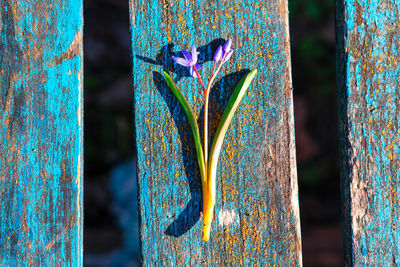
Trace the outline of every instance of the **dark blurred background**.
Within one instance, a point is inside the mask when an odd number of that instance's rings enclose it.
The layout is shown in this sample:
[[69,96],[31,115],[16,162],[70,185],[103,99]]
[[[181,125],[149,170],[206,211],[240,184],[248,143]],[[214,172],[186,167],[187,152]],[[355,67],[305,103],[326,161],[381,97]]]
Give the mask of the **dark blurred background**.
[[[135,170],[134,164],[135,150],[132,103],[130,33],[128,0],[84,0],[85,29],[84,50],[85,82],[85,213],[84,236],[84,266],[139,266],[138,216],[127,211],[136,208],[136,197],[131,192],[136,189]],[[289,0],[291,45],[295,111],[297,159],[304,266],[343,266],[341,225],[340,224],[340,194],[338,152],[337,108],[335,78],[335,51],[334,0]]]

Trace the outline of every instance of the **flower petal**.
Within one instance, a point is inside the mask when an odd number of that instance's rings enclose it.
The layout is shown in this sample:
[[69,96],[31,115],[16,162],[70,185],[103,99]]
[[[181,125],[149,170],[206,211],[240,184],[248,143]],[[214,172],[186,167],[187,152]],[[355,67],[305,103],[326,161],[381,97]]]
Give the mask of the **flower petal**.
[[190,67],[190,73],[192,77],[197,78],[197,76],[196,72],[195,72],[193,67]]
[[189,52],[183,49],[182,52],[183,55],[188,62],[190,62],[191,65],[193,65],[193,61],[192,57]]
[[172,59],[177,63],[183,66],[187,67],[191,67],[191,63],[189,62],[185,59],[173,56],[172,55]]
[[196,46],[193,44],[192,49],[192,53],[191,57],[192,55],[192,60],[193,64],[196,64],[198,59],[198,58],[197,56],[201,53],[197,52]]
[[201,69],[202,68],[202,64],[195,64],[195,66],[197,69]]
[[233,53],[233,50],[231,50],[226,54],[224,56],[223,61],[225,62],[229,60]]
[[222,46],[219,46],[216,51],[214,55],[214,59],[213,57],[214,61],[216,61],[217,62],[221,60],[222,58],[223,51],[222,50]]
[[231,39],[227,39],[229,40],[224,44],[223,49],[225,53],[229,52],[231,49],[232,41]]

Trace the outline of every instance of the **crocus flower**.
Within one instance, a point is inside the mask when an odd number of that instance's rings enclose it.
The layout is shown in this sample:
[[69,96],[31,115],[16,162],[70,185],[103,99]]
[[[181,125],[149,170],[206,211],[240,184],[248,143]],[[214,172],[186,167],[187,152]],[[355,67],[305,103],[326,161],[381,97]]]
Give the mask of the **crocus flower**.
[[187,51],[183,49],[182,52],[184,58],[180,58],[178,57],[172,56],[172,59],[177,63],[181,65],[186,67],[190,67],[190,73],[192,77],[197,78],[196,72],[195,72],[193,68],[196,67],[196,69],[200,69],[202,66],[201,64],[197,64],[199,52],[198,53],[194,44],[192,47],[192,52],[190,53]]

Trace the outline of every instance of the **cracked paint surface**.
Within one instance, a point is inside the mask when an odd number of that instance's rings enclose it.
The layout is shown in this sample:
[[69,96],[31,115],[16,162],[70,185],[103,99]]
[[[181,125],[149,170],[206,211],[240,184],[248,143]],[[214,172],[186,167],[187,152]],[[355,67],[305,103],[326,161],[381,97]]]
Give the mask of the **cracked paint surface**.
[[400,264],[400,208],[399,196],[400,188],[400,95],[399,91],[400,85],[399,77],[400,73],[400,0],[338,0],[337,5],[338,77],[340,114],[341,172],[344,219],[345,259],[347,265],[354,266],[372,265],[377,266],[396,266]]
[[82,151],[83,145],[82,132],[82,5],[81,0],[31,1],[3,0],[0,5],[0,181],[0,266],[82,266]]

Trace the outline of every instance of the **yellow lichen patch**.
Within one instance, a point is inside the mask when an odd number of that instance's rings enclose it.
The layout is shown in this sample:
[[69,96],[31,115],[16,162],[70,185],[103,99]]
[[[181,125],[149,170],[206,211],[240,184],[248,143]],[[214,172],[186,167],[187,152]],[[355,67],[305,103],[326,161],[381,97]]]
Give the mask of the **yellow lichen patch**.
[[[397,190],[397,187],[396,178],[391,177],[390,180],[390,189],[389,194],[390,202],[392,207],[395,205],[399,205],[399,198]],[[395,216],[398,214],[394,214],[395,210],[396,209],[392,209],[392,215]]]
[[172,17],[169,11],[170,11],[171,2],[168,0],[162,0],[163,6],[163,12],[165,23],[164,22],[165,28],[165,32],[167,36],[167,41],[168,43],[172,41],[171,29]]
[[177,20],[178,24],[179,27],[183,30],[186,25],[185,20],[181,12],[180,14],[179,12]]
[[[238,232],[240,230],[228,227],[223,229],[223,231],[219,231],[217,235],[217,239],[219,240],[223,240],[223,242],[219,243],[219,246],[225,251],[226,255],[224,255],[225,261],[225,265],[226,263],[233,264],[240,264],[242,261],[242,255],[240,251],[238,251],[238,246],[236,245],[240,242]],[[213,258],[221,258],[219,257],[213,252]]]

